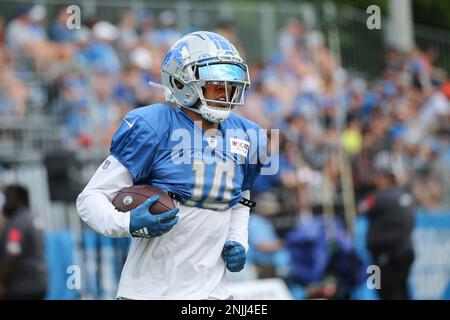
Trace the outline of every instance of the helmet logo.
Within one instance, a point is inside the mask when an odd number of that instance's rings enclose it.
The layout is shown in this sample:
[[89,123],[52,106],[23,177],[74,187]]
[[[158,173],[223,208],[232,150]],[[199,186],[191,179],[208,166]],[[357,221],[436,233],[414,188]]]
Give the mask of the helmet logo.
[[166,55],[163,61],[162,65],[166,67],[168,66],[170,59],[172,55],[172,51],[169,51]]
[[188,41],[180,41],[180,42],[170,49],[168,53],[166,55],[164,59],[162,64],[164,67],[168,67],[169,63],[172,58],[176,61],[179,66],[183,65],[185,58],[186,60],[189,56],[188,45]]
[[189,57],[189,53],[187,49],[187,47],[182,47],[181,52],[181,58],[184,60],[188,58]]
[[173,58],[180,66],[183,65],[185,59],[189,57],[189,53],[187,47],[189,46],[188,45],[187,41],[182,41],[176,45],[171,51],[173,52],[172,57],[173,55]]

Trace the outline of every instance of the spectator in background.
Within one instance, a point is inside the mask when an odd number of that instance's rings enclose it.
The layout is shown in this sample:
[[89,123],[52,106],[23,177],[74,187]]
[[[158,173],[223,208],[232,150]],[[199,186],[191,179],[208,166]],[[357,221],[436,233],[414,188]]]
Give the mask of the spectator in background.
[[[146,47],[137,47],[131,51],[129,57],[129,65],[130,71],[133,75],[133,84],[137,100],[133,105],[138,106],[143,106],[158,101],[152,97],[162,91],[149,86],[149,81],[155,82],[159,82],[159,72],[156,77],[151,71],[155,64],[154,62],[154,58],[150,50]],[[162,98],[162,94],[157,96]]]
[[355,249],[355,245],[352,237],[346,229],[342,221],[328,214],[312,216],[303,215],[296,226],[285,237],[286,247],[290,255],[292,263],[292,281],[300,285],[306,289],[306,298],[350,299],[351,291],[366,280],[366,269],[361,259]]
[[425,96],[425,100],[418,114],[418,119],[421,126],[425,129],[429,129],[438,124],[439,118],[446,115],[450,113],[450,104],[444,94],[440,89],[441,83],[437,82],[433,82],[433,83],[427,91]]
[[159,26],[149,32],[145,35],[146,39],[149,43],[153,44],[158,47],[162,48],[164,52],[183,35],[181,33],[177,28],[177,18],[175,12],[168,10],[164,10],[159,14],[158,18]]
[[0,65],[2,69],[0,73],[0,119],[2,118],[11,119],[24,117],[27,112],[27,108],[26,101],[27,103],[29,89],[25,85],[17,76],[13,71],[12,60],[3,48],[0,47]]
[[5,224],[0,232],[0,299],[24,299],[29,300],[42,299],[45,297],[47,289],[47,269],[44,254],[44,244],[42,232],[37,227],[34,223],[33,215],[29,209],[29,204],[28,191],[23,187],[19,185],[10,185],[5,188],[5,199],[3,207],[3,212],[5,220]]
[[[447,76],[449,75],[445,75],[441,89],[441,92],[444,94],[448,101],[450,100],[450,78]],[[1,20],[0,22],[0,31],[1,29]],[[1,31],[0,33],[0,38],[1,36]],[[0,47],[1,45],[1,40],[0,42]]]
[[294,18],[289,18],[286,23],[282,30],[280,32],[278,45],[282,53],[286,55],[293,51],[297,45],[304,41],[305,35],[305,28],[298,20]]
[[236,28],[236,24],[233,20],[221,20],[217,25],[215,30],[213,31],[223,36],[229,40],[236,48],[241,54],[241,57],[246,60],[245,50],[244,49],[239,39]]
[[136,28],[137,28],[137,24],[135,15],[134,15],[133,11],[126,11],[121,17],[118,27],[118,44],[121,49],[127,52],[134,48],[138,42],[139,38]]
[[125,115],[120,112],[119,106],[112,97],[111,92],[114,85],[109,81],[102,81],[100,82],[94,81],[96,99],[96,103],[90,108],[86,121],[90,121],[91,125],[90,132],[94,143],[104,149],[108,147],[116,127],[118,125]]
[[90,57],[89,53],[90,47],[89,49],[91,39],[92,37],[92,33],[90,29],[86,26],[82,26],[74,35],[75,47],[73,55],[73,64],[85,70],[89,70]]
[[67,27],[67,22],[69,18],[69,14],[67,12],[67,6],[63,6],[58,10],[58,14],[55,20],[51,24],[49,30],[49,37],[54,41],[60,43],[70,43],[74,41],[76,32],[72,30]]
[[[57,18],[50,24],[49,31],[49,37],[51,41],[51,45],[58,56],[58,59],[65,62],[71,62],[73,54],[76,48],[75,44],[74,44],[76,36],[79,31],[78,29],[68,29],[67,23],[70,18],[69,14],[67,11],[67,5],[59,8]],[[55,65],[59,65],[56,62]]]
[[163,99],[163,93],[162,91],[149,86],[149,81],[158,82],[159,80],[153,72],[153,68],[158,64],[154,63],[154,58],[152,53],[146,46],[133,48],[127,57],[128,63],[123,72],[123,76],[119,80],[113,90],[113,95],[115,99],[122,107],[122,117],[133,108],[143,106]]
[[256,201],[257,205],[254,212],[251,214],[249,222],[249,253],[248,260],[252,262],[257,266],[260,278],[281,277],[287,277],[289,272],[290,258],[288,251],[284,247],[283,240],[279,237],[275,228],[270,220],[270,216],[278,213],[281,209],[275,195],[271,193],[265,193],[259,195]]
[[26,5],[19,7],[18,16],[8,24],[6,31],[6,42],[7,48],[12,55],[19,55],[26,54],[33,60],[36,69],[41,72],[47,69],[49,65],[57,60],[60,53],[59,47],[52,42],[48,40],[46,29],[46,10],[44,6],[40,5],[29,6]]
[[[5,222],[5,218],[3,214],[1,214],[4,206],[5,200],[5,196],[2,190],[0,188],[0,237],[2,232],[2,231],[4,227]],[[0,163],[0,168],[2,168],[2,166]],[[2,183],[1,179],[0,182],[1,183]]]
[[369,223],[367,238],[367,247],[371,253],[374,263],[380,267],[381,275],[381,288],[377,290],[382,300],[400,299],[405,300],[409,298],[407,282],[411,266],[414,260],[414,254],[412,240],[412,233],[414,221],[414,213],[411,194],[397,186],[390,156],[388,152],[379,152],[375,158],[375,180],[376,192],[363,200],[359,206],[359,212],[367,215]]
[[137,25],[137,29],[138,35],[141,37],[140,42],[144,42],[150,43],[151,41],[151,35],[155,28],[157,22],[154,15],[152,11],[146,10],[140,10],[136,15]]
[[32,7],[28,5],[22,5],[18,10],[16,18],[9,23],[6,29],[6,42],[8,49],[16,51],[16,50],[21,49],[28,44],[30,44],[41,41],[46,39],[45,31],[44,33],[41,28],[37,27],[33,22],[31,14]]
[[361,150],[362,144],[362,137],[360,131],[360,126],[358,120],[353,117],[349,117],[347,121],[347,128],[343,131],[341,139],[344,148],[348,153],[352,155],[357,154]]
[[4,23],[4,18],[0,16],[0,49],[4,47],[5,38],[4,29],[5,24]]
[[245,100],[246,106],[245,108],[235,108],[236,113],[253,121],[260,124],[264,128],[272,128],[272,119],[266,115],[265,110],[265,97],[263,93],[262,86],[262,81],[260,78],[256,78],[252,83],[252,88],[249,93]]
[[118,30],[116,26],[106,21],[99,21],[93,26],[92,33],[95,40],[90,45],[87,51],[87,56],[88,66],[98,73],[103,73],[109,75],[119,75],[121,68],[121,64],[117,52],[113,46],[113,42],[118,38]]
[[69,146],[77,146],[88,147],[92,145],[92,135],[94,130],[95,130],[91,116],[94,110],[92,106],[93,99],[91,89],[91,84],[81,73],[74,71],[70,72],[67,72],[61,80],[62,93],[61,100],[58,104],[58,112],[64,124],[64,132],[65,144]]

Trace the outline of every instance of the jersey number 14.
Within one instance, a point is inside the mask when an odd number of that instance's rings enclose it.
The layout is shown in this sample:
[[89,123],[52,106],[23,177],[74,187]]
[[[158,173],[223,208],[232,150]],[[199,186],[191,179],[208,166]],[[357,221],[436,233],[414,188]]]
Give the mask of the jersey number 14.
[[[191,198],[188,202],[191,202],[190,205],[194,205],[202,200],[201,207],[216,210],[223,210],[227,209],[232,198],[233,182],[235,171],[235,166],[233,162],[220,162],[215,165],[215,170],[212,183],[210,190],[205,190],[206,164],[202,161],[198,160],[194,160],[193,165],[193,169],[195,176],[194,186]],[[223,183],[223,194],[220,200],[219,198],[219,193]]]

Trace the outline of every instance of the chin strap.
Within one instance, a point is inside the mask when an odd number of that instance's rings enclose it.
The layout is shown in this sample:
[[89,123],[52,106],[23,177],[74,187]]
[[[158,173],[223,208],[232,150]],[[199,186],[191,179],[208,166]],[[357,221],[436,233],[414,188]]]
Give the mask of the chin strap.
[[190,107],[183,106],[183,108],[189,109],[190,110],[200,115],[202,115],[202,114],[199,109]]

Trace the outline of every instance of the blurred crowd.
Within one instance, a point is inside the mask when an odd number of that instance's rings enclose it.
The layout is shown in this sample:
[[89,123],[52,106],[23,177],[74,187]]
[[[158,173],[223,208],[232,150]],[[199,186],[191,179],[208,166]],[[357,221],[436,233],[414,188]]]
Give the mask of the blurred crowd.
[[[298,194],[296,203],[288,204],[306,211],[319,201],[316,197],[327,183],[330,196],[339,194],[340,166],[340,145],[353,164],[355,189],[362,190],[371,185],[370,162],[374,150],[389,149],[396,160],[396,173],[402,184],[410,182],[417,175],[421,176],[420,183],[414,185],[415,195],[422,206],[429,208],[442,204],[444,194],[438,177],[430,177],[431,172],[448,158],[449,112],[450,84],[444,71],[434,66],[435,52],[415,50],[404,54],[388,47],[385,54],[385,63],[377,79],[370,81],[351,75],[339,66],[320,32],[308,30],[297,20],[289,19],[279,33],[278,51],[266,63],[249,61],[252,84],[246,98],[246,106],[235,111],[269,129],[278,127],[282,133],[279,143],[281,168],[279,176],[262,178],[256,191],[260,193],[281,185]],[[7,22],[0,19],[0,98],[2,102],[0,113],[2,119],[20,118],[39,112],[57,117],[62,125],[64,145],[70,148],[108,148],[111,136],[125,114],[133,108],[163,101],[163,92],[148,85],[148,81],[160,82],[160,62],[168,49],[183,33],[178,28],[174,11],[162,11],[157,15],[149,11],[124,11],[116,24],[94,18],[82,24],[80,29],[68,29],[67,24],[69,16],[64,5],[59,9],[54,17],[48,17],[45,6],[20,6],[15,18]],[[246,55],[237,31],[230,20],[219,23],[215,31],[229,38]]]
[[[435,66],[436,52],[428,49],[400,52],[393,48],[386,48],[384,63],[376,79],[367,80],[344,70],[328,47],[322,33],[308,29],[298,20],[290,18],[279,32],[278,50],[269,61],[248,61],[250,68],[251,88],[246,96],[246,106],[234,111],[269,129],[280,128],[280,139],[272,139],[272,153],[279,153],[280,171],[274,176],[260,176],[253,192],[258,204],[252,223],[257,225],[259,234],[253,234],[251,240],[263,239],[262,253],[278,252],[284,247],[280,235],[292,227],[292,223],[271,225],[270,220],[275,217],[309,217],[321,212],[344,218],[345,192],[352,192],[356,203],[373,190],[373,157],[381,151],[388,151],[397,183],[411,190],[417,207],[438,211],[449,204],[450,187],[448,181],[450,157],[450,81],[443,70]],[[148,85],[149,81],[160,82],[160,63],[170,46],[184,34],[193,30],[178,30],[175,12],[123,11],[117,23],[94,18],[83,22],[81,28],[72,30],[67,27],[68,14],[63,6],[51,18],[43,5],[22,6],[13,20],[7,21],[0,19],[0,119],[15,119],[39,112],[56,117],[60,121],[63,130],[61,138],[68,149],[93,148],[108,149],[112,135],[126,113],[134,108],[164,101],[163,92]],[[245,47],[232,21],[223,21],[213,30],[229,39],[245,57]],[[275,261],[280,261],[280,274],[287,258],[281,254]],[[350,178],[350,184],[343,183],[345,174]]]
[[429,209],[437,209],[449,203],[444,194],[448,189],[448,166],[450,154],[450,83],[444,71],[434,66],[435,52],[431,50],[422,51],[417,49],[406,53],[390,48],[386,50],[384,63],[378,78],[370,81],[350,74],[338,66],[334,56],[326,46],[322,35],[314,31],[308,31],[297,20],[290,20],[280,32],[279,41],[279,52],[266,65],[252,67],[252,87],[245,107],[238,112],[268,128],[280,128],[280,171],[278,177],[262,177],[256,191],[262,192],[280,183],[297,194],[296,211],[310,211],[315,205],[339,204],[342,199],[342,163],[348,162],[353,174],[352,182],[357,201],[373,188],[373,160],[378,153],[387,151],[398,184],[411,187],[419,206]]

